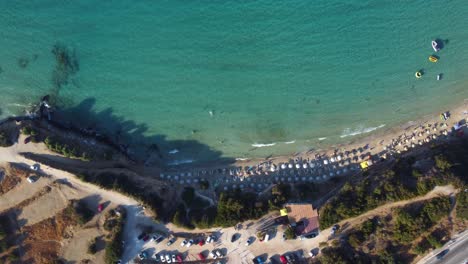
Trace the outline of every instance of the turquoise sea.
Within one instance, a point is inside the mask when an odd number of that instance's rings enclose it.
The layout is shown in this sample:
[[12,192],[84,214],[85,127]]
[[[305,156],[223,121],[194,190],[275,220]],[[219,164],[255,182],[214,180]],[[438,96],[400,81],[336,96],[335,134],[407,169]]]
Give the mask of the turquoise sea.
[[[27,106],[38,101],[41,96],[49,94],[72,122],[86,126],[95,126],[109,134],[120,134],[135,146],[155,142],[168,162],[187,160],[203,161],[223,157],[238,158],[277,155],[317,148],[354,139],[366,132],[379,131],[445,109],[449,104],[458,103],[468,96],[468,3],[464,0],[370,1],[366,0],[224,1],[151,1],[32,0],[28,1],[0,1],[0,93],[1,117],[22,114]],[[57,57],[52,53],[54,46],[63,49],[75,67],[63,69],[57,66]],[[440,61],[432,64],[427,57],[433,53],[431,39],[439,39],[444,47],[438,54]],[[418,81],[413,74],[421,68],[426,73]],[[444,73],[441,81],[435,80],[438,73]]]

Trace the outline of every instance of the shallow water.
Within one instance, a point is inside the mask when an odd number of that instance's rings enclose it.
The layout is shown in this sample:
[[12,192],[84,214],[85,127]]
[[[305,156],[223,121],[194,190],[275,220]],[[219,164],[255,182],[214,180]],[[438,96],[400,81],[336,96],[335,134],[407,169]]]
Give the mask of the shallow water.
[[[73,121],[97,126],[114,134],[118,131],[138,144],[157,143],[169,162],[193,160],[197,161],[225,157],[260,157],[290,153],[347,141],[365,133],[381,130],[445,108],[448,104],[460,102],[468,95],[466,87],[468,50],[468,6],[464,0],[442,1],[392,1],[385,3],[370,1],[290,1],[283,3],[276,1],[140,1],[136,3],[120,0],[106,3],[85,0],[81,1],[3,1],[1,7],[0,92],[1,116],[21,114],[27,105],[36,102],[42,95],[50,94],[61,107],[73,110],[65,112]],[[52,82],[56,61],[51,51],[57,42],[76,52],[80,70],[66,77],[69,84],[58,86]],[[445,43],[438,63],[432,63],[426,58],[433,53],[430,41],[437,37]],[[419,80],[415,79],[414,72],[424,68],[425,75]],[[444,73],[442,81],[435,80],[438,73]],[[168,154],[176,148],[178,153]]]

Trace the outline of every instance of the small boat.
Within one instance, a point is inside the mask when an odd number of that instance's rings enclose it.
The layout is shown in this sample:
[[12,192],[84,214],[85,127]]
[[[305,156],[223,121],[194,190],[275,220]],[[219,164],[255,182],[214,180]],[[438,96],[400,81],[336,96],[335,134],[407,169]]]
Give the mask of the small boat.
[[434,62],[434,63],[438,61],[438,58],[435,56],[431,55],[430,57],[429,55],[429,61]]
[[432,41],[431,43],[434,50],[436,52],[440,50],[440,48],[436,40],[432,40]]
[[441,80],[442,78],[442,74],[438,74],[437,76],[437,80]]
[[422,77],[423,73],[421,71],[417,71],[415,74],[415,77],[419,79],[420,78]]

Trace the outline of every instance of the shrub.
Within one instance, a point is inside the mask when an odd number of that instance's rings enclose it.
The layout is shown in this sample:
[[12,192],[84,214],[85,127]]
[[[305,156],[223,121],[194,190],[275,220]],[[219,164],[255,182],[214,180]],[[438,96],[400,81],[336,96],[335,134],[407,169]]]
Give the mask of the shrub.
[[427,240],[432,247],[435,248],[439,248],[443,246],[443,245],[440,241],[440,240],[435,237],[431,234],[428,237],[427,235]]
[[97,237],[94,238],[94,239],[89,242],[87,252],[88,254],[92,254],[92,255],[96,253],[97,253]]
[[446,171],[452,167],[452,165],[444,155],[438,155],[434,157],[436,165],[436,167],[442,171]]
[[295,239],[296,237],[296,235],[294,229],[290,226],[288,226],[284,232],[286,239]]
[[38,132],[34,129],[32,127],[26,126],[21,129],[21,133],[28,136],[37,136],[38,134]]
[[464,219],[468,219],[468,186],[464,186],[461,191],[457,194],[456,198],[457,202],[457,208],[456,206],[457,213],[457,217]]
[[120,258],[123,252],[123,247],[122,242],[123,232],[124,218],[120,218],[119,224],[116,226],[111,235],[111,240],[106,243],[105,252],[105,262],[108,264],[113,264],[117,262]]
[[13,143],[9,136],[4,132],[0,132],[0,147],[9,147],[14,144]]

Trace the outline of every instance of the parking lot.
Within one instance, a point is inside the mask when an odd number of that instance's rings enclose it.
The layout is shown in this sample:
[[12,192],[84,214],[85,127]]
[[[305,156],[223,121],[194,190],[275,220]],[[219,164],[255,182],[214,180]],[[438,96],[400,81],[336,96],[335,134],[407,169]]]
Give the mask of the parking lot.
[[[143,251],[147,252],[147,257],[154,259],[158,256],[159,262],[162,262],[161,255],[166,263],[169,257],[171,264],[173,259],[177,262],[184,261],[196,262],[202,260],[206,261],[211,260],[211,263],[252,263],[255,258],[259,257],[264,261],[270,261],[273,263],[282,263],[280,257],[289,255],[290,259],[289,263],[303,263],[305,258],[309,257],[309,253],[312,249],[318,252],[318,246],[319,242],[326,241],[331,230],[325,230],[314,238],[301,240],[297,239],[283,241],[283,229],[281,225],[268,228],[269,241],[259,241],[256,236],[257,231],[266,224],[275,218],[270,215],[256,221],[249,221],[242,223],[235,227],[206,230],[202,232],[195,230],[191,232],[177,228],[171,224],[165,225],[160,225],[146,226],[146,228],[151,227],[148,232],[145,233],[147,241],[138,238],[144,231],[141,225],[133,231],[133,250],[132,255],[128,255],[127,261],[133,260],[139,260],[138,254]],[[164,240],[158,241],[150,236],[155,234],[156,236],[164,235]],[[210,236],[214,238],[214,241],[206,241]],[[154,261],[145,261],[140,263],[154,263]],[[125,253],[130,253],[127,247]],[[141,214],[138,218],[142,218]],[[172,243],[168,243],[170,239]],[[250,243],[247,244],[248,239]]]

